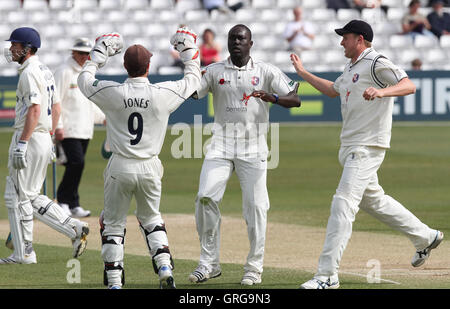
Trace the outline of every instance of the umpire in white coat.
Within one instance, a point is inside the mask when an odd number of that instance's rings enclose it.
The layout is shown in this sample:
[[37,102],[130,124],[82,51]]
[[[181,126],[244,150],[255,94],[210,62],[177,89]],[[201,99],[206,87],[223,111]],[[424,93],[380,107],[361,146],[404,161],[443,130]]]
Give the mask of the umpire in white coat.
[[65,162],[61,162],[65,167],[65,171],[57,191],[57,198],[58,202],[68,215],[75,217],[86,217],[90,215],[90,211],[83,209],[80,205],[79,186],[84,168],[85,162],[85,156],[89,142],[93,138],[94,130],[94,124],[102,124],[105,120],[105,116],[101,110],[84,96],[78,88],[77,79],[82,67],[88,58],[92,45],[88,38],[80,38],[75,40],[72,50],[71,57],[55,71],[56,90],[61,100],[61,116],[55,134],[55,138],[58,142],[58,148],[60,157],[64,153]]

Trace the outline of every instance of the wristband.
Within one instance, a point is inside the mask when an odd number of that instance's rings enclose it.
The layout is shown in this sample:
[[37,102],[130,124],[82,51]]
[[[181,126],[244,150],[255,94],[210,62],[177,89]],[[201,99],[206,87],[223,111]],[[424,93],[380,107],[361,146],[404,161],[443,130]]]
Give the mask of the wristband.
[[274,104],[277,104],[279,99],[279,96],[277,94],[274,93],[272,94],[275,98],[275,100]]

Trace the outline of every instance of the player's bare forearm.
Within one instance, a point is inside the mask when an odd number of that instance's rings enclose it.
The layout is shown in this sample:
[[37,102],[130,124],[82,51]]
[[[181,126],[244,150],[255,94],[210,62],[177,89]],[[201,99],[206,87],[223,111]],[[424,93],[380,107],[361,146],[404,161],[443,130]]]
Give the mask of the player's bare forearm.
[[262,90],[255,91],[250,95],[252,96],[260,99],[266,102],[270,102],[276,104],[277,104],[286,108],[298,107],[301,105],[301,101],[297,93],[297,87],[295,90],[291,92],[284,96],[279,96],[276,94],[268,93]]
[[379,89],[372,87],[367,88],[363,93],[363,97],[367,100],[373,100],[374,98],[391,97],[404,96],[415,93],[416,87],[412,81],[408,78],[403,78],[400,82],[395,85],[385,88]]
[[291,60],[298,75],[310,84],[319,91],[324,94],[332,98],[336,97],[340,94],[335,91],[333,86],[334,82],[319,77],[309,72],[304,68],[302,63],[299,57],[295,54],[291,54]]
[[52,133],[54,133],[58,124],[61,112],[61,106],[59,102],[58,102],[52,105]]
[[29,108],[27,114],[25,124],[21,135],[20,140],[24,141],[28,141],[33,133],[36,126],[37,126],[40,115],[40,105],[38,104],[32,104]]

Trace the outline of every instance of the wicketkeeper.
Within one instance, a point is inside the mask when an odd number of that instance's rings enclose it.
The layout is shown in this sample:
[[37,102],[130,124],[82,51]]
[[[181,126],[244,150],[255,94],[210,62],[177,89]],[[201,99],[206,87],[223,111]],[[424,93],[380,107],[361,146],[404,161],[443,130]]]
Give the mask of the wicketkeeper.
[[159,276],[160,288],[176,288],[172,272],[173,262],[169,248],[165,224],[159,211],[161,192],[161,179],[163,175],[163,167],[158,157],[164,140],[169,116],[199,87],[201,78],[199,50],[196,44],[196,35],[190,29],[180,28],[172,38],[171,43],[178,50],[185,65],[185,74],[182,80],[151,84],[148,79],[151,53],[141,45],[132,45],[126,51],[124,57],[124,66],[128,73],[128,79],[122,84],[116,82],[96,80],[95,75],[98,68],[105,65],[109,57],[120,53],[123,47],[122,37],[116,33],[106,34],[98,38],[88,60],[78,78],[78,85],[82,93],[102,110],[106,116],[106,125],[108,140],[112,153],[104,174],[104,208],[101,220],[102,256],[104,263],[104,283],[111,289],[120,289],[124,283],[124,242],[127,214],[133,195],[137,203],[136,217],[152,258],[154,269]]

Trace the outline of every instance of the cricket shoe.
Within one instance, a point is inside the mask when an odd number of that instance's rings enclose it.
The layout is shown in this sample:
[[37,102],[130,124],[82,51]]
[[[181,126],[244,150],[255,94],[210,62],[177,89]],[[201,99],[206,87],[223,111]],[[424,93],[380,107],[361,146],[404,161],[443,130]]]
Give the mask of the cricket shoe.
[[241,281],[241,285],[251,286],[255,284],[260,284],[262,281],[261,277],[261,273],[256,272],[252,271],[246,271],[243,276],[242,280]]
[[20,261],[16,258],[14,254],[10,255],[9,257],[0,259],[0,265],[3,264],[36,264],[37,262],[36,254],[34,250],[31,253],[27,254],[24,255],[24,259],[21,261]]
[[88,223],[77,220],[76,219],[75,224],[76,238],[72,240],[73,250],[73,257],[76,258],[82,255],[82,254],[85,250],[87,245],[87,236],[89,233],[89,228]]
[[89,217],[91,213],[89,210],[85,210],[80,206],[78,206],[70,210],[71,214],[72,217],[77,218]]
[[320,276],[315,277],[312,279],[304,283],[300,286],[300,289],[338,289],[340,285],[339,282],[338,276],[337,274],[330,277]]
[[122,289],[122,287],[118,285],[111,285],[113,286],[109,286],[108,289]]
[[161,266],[158,272],[160,284],[160,289],[174,289],[176,288],[175,283],[172,272],[171,267],[167,265],[162,265],[164,266]]
[[431,250],[436,248],[442,241],[444,236],[443,232],[437,230],[436,235],[436,236],[432,243],[426,248],[425,249],[420,251],[416,251],[411,262],[412,266],[414,267],[418,267],[424,264],[427,259],[428,259],[431,253]]
[[213,266],[209,268],[205,265],[200,264],[189,276],[189,280],[194,283],[201,283],[213,278],[219,277],[221,274],[221,269],[219,265],[215,266]]

